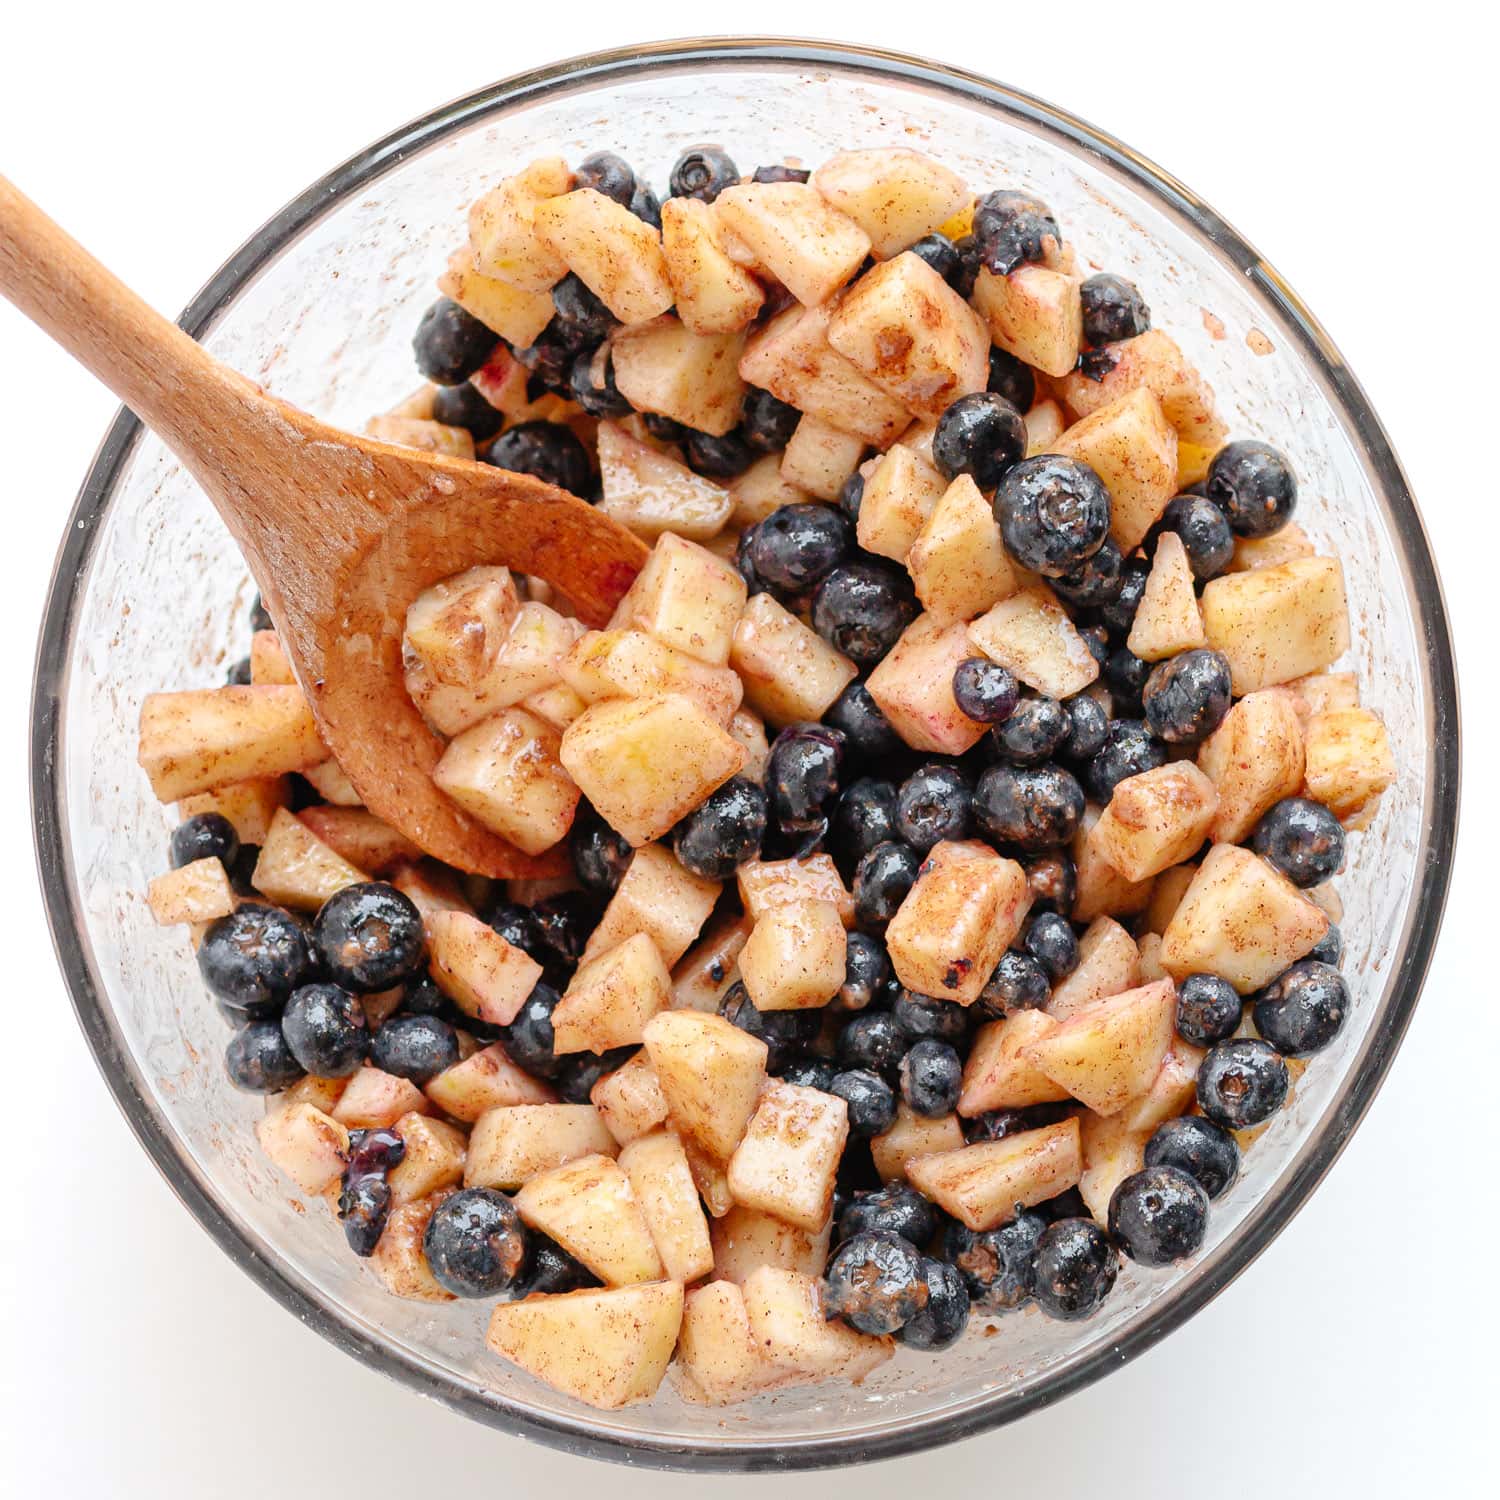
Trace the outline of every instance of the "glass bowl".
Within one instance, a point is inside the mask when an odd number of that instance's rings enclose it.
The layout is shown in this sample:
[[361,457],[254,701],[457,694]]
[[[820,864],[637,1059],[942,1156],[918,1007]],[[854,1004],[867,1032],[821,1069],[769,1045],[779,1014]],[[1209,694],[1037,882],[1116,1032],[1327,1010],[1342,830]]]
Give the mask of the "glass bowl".
[[1212,384],[1235,435],[1264,437],[1289,450],[1302,480],[1302,523],[1345,561],[1354,626],[1351,662],[1390,730],[1400,774],[1340,880],[1355,1006],[1349,1022],[1247,1156],[1243,1177],[1214,1207],[1207,1244],[1190,1265],[1159,1272],[1127,1265],[1102,1315],[1080,1326],[1049,1321],[1035,1310],[974,1324],[962,1344],[938,1357],[903,1351],[861,1386],[814,1386],[719,1410],[682,1403],[667,1385],[651,1403],[609,1415],[582,1408],[484,1352],[485,1305],[432,1306],[395,1299],[345,1250],[340,1229],[318,1203],[306,1208],[259,1155],[252,1131],[262,1105],[228,1086],[219,1060],[226,1037],[179,930],[154,928],[143,895],[163,863],[172,810],[158,806],[135,762],[136,716],[147,691],[213,683],[245,648],[251,581],[218,518],[169,454],[122,411],[86,479],[58,559],[40,642],[33,716],[33,792],[39,863],[56,947],[85,1034],[132,1127],[184,1202],[231,1257],[292,1313],[371,1366],[483,1422],[589,1456],[708,1471],[842,1465],[937,1445],[1014,1419],[1123,1364],[1191,1315],[1264,1249],[1330,1166],[1373,1097],[1413,1011],[1438,931],[1455,841],[1459,754],[1455,670],[1440,588],[1420,519],[1382,429],[1336,349],[1271,267],[1190,191],[1108,136],[1048,105],[974,75],[871,49],[751,39],[673,43],[588,57],[503,82],[445,107],[380,141],[309,189],[236,252],[181,319],[218,356],[288,400],[355,430],[416,385],[408,340],[478,191],[535,155],[618,149],[660,187],[685,144],[722,142],[744,167],[789,156],[815,163],[841,147],[898,144],[930,150],[981,188],[1028,185],[1051,203],[1084,264],[1127,273]]

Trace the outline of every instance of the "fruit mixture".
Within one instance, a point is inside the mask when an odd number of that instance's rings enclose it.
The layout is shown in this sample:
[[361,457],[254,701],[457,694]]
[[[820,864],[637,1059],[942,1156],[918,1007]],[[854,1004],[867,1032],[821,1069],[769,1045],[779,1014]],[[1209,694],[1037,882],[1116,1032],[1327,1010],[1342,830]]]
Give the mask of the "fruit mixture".
[[350,1248],[401,1298],[487,1300],[491,1351],[579,1401],[612,1408],[651,1396],[671,1366],[682,1397],[717,1404],[830,1378],[859,1380],[901,1345],[934,1352],[1005,1315],[1087,1319],[1110,1297],[1121,1257],[1162,1268],[1199,1250],[1213,1200],[1351,1006],[1332,879],[1394,770],[1385,728],[1337,662],[1350,643],[1342,569],[1294,521],[1298,484],[1286,456],[1260,439],[1229,440],[1207,386],[1128,280],[1078,261],[1047,206],[1024,190],[973,192],[939,161],[909,149],[847,151],[812,172],[781,163],[744,175],[721,149],[699,148],[677,161],[664,202],[617,155],[538,160],[481,196],[414,340],[423,389],[370,427],[377,436],[537,475],[600,506],[653,548],[607,629],[588,630],[544,582],[481,566],[425,592],[404,618],[408,689],[446,747],[434,779],[465,810],[553,873],[501,884],[438,866],[370,812],[325,747],[264,610],[228,687],[150,696],[141,715],[141,765],[182,817],[149,903],[160,923],[189,923],[203,980],[229,1025],[229,1079],[269,1098],[259,1144],[291,1182],[335,1213]]

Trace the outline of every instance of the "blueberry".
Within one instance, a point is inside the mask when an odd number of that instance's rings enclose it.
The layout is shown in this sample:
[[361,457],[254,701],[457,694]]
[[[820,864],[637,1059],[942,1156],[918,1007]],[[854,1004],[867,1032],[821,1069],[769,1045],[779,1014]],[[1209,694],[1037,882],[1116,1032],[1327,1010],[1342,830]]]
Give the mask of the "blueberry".
[[996,842],[1015,846],[1025,852],[1037,852],[1069,844],[1081,821],[1085,804],[1083,789],[1069,772],[1054,764],[1037,768],[998,766],[987,769],[980,778],[974,796],[975,817],[981,829]]
[[589,415],[601,418],[615,418],[628,415],[633,409],[630,403],[619,391],[615,376],[612,354],[607,351],[601,357],[598,350],[584,350],[575,357],[569,373],[568,394]]
[[854,881],[854,896],[858,921],[869,926],[881,926],[891,919],[916,880],[922,858],[909,845],[893,840],[876,845],[858,864]]
[[347,1244],[354,1255],[365,1259],[373,1255],[388,1221],[393,1193],[385,1177],[377,1175],[346,1178],[340,1193],[337,1214],[343,1226]]
[[740,1029],[766,1042],[769,1050],[769,1062],[773,1070],[789,1062],[816,1038],[821,1025],[821,1014],[817,1009],[762,1012],[754,1006],[742,981],[737,980],[726,992],[720,1004],[720,1014]]
[[1245,537],[1264,537],[1279,531],[1291,518],[1297,503],[1297,482],[1287,456],[1268,444],[1252,440],[1232,442],[1218,451],[1210,466],[1205,485],[1206,496],[1224,511],[1235,534]]
[[860,778],[842,791],[830,821],[827,845],[841,871],[848,877],[867,853],[879,844],[896,837],[896,788],[891,782],[872,778]]
[[1014,676],[1003,666],[982,657],[972,657],[960,661],[953,674],[953,694],[960,711],[978,723],[1001,724],[1014,712],[1019,700],[1019,686]]
[[513,1300],[536,1294],[551,1295],[600,1285],[598,1279],[585,1267],[552,1240],[538,1231],[530,1230],[530,1262],[512,1291]]
[[951,278],[959,273],[961,266],[960,256],[953,243],[947,236],[934,232],[907,247],[908,251],[923,261],[945,281],[951,282]]
[[494,1297],[509,1291],[524,1274],[528,1256],[527,1232],[512,1200],[500,1192],[486,1187],[469,1187],[455,1193],[436,1207],[423,1236],[423,1251],[434,1279],[447,1291],[465,1298]]
[[282,1016],[282,1029],[288,1046],[298,1063],[308,1072],[321,1077],[348,1077],[358,1069],[370,1051],[370,1033],[362,1007],[356,996],[335,984],[315,983],[294,991]]
[[751,447],[761,452],[774,452],[785,448],[793,435],[802,415],[798,409],[774,396],[770,391],[751,386],[747,389],[742,408],[741,421],[744,437]]
[[1061,756],[1076,763],[1088,762],[1104,747],[1110,720],[1107,712],[1097,699],[1086,693],[1080,693],[1065,701],[1064,706],[1068,714],[1069,729],[1057,751]]
[[212,994],[251,1020],[266,1019],[278,1012],[293,989],[308,977],[312,968],[312,954],[305,929],[293,916],[275,907],[246,902],[234,912],[213,922],[205,934],[197,954],[199,971]]
[[464,382],[487,363],[499,341],[496,334],[455,302],[445,298],[432,304],[422,318],[413,342],[417,365],[424,377],[439,385],[450,386]]
[[876,1073],[862,1069],[850,1069],[836,1073],[830,1084],[828,1091],[846,1101],[849,1131],[854,1135],[866,1139],[884,1133],[894,1122],[896,1115],[896,1096],[890,1085]]
[[247,1092],[263,1094],[276,1093],[290,1086],[303,1076],[304,1070],[287,1045],[280,1024],[274,1020],[262,1020],[244,1025],[234,1033],[226,1049],[225,1064],[230,1081],[237,1088]]
[[1108,804],[1118,783],[1127,778],[1158,767],[1166,763],[1166,745],[1152,734],[1145,722],[1132,719],[1115,719],[1107,727],[1103,746],[1089,762],[1085,774],[1085,780],[1090,796],[1102,806]]
[[1176,1030],[1184,1040],[1196,1046],[1209,1047],[1232,1036],[1242,1020],[1243,1000],[1231,984],[1214,974],[1200,973],[1187,975],[1177,987]]
[[1309,959],[1337,967],[1341,966],[1345,951],[1345,945],[1340,927],[1331,921],[1328,930],[1316,946],[1305,956]]
[[827,505],[800,502],[774,510],[752,529],[747,554],[758,575],[774,589],[797,594],[817,585],[847,556],[853,545],[853,530],[845,517]]
[[1052,588],[1059,597],[1080,609],[1098,608],[1116,601],[1124,588],[1125,560],[1113,538],[1107,536],[1098,550],[1076,567],[1052,580]]
[[562,1102],[573,1104],[586,1104],[590,1102],[593,1089],[603,1078],[619,1069],[627,1062],[637,1049],[627,1046],[596,1055],[588,1053],[571,1055],[563,1059],[554,1085]]
[[1044,911],[1031,915],[1024,931],[1022,945],[1028,955],[1035,960],[1049,979],[1055,982],[1064,979],[1076,969],[1080,957],[1078,940],[1070,922],[1057,913]]
[[1025,567],[1052,579],[1072,572],[1103,545],[1109,531],[1111,512],[1110,494],[1092,468],[1077,459],[1057,455],[1041,455],[1018,462],[1000,480],[993,505],[1006,549]]
[[1335,874],[1343,863],[1345,848],[1344,830],[1336,817],[1325,805],[1307,798],[1288,796],[1272,806],[1255,827],[1250,840],[1250,847],[1299,887],[1307,888],[1320,884]]
[[1035,1293],[1037,1249],[1048,1223],[1040,1214],[1023,1210],[1008,1222],[998,1227],[977,1232],[954,1220],[944,1231],[944,1256],[961,1275],[974,1305],[982,1311],[993,1313],[1016,1309],[1031,1299]]
[[805,723],[791,725],[781,731],[771,745],[765,780],[770,813],[780,828],[792,831],[809,831],[825,826],[829,804],[838,792],[838,774],[843,755],[843,735],[822,725]]
[[404,988],[399,1010],[403,1014],[447,1017],[456,1009],[428,974],[422,974],[409,981]]
[[610,895],[617,887],[633,855],[633,848],[588,803],[580,803],[569,833],[569,848],[576,875],[587,889]]
[[[854,1015],[840,1030],[836,1042],[836,1058],[843,1068],[874,1072],[889,1081],[897,1076],[899,1067],[909,1045],[908,1039],[900,1024],[891,1013],[882,1011],[867,1011]],[[807,1012],[783,1012],[778,1015],[801,1015]]]
[[592,472],[586,450],[571,429],[560,423],[529,421],[511,428],[499,436],[488,451],[484,461],[502,469],[527,474],[581,497],[587,498],[592,487]]
[[898,836],[924,856],[939,842],[965,839],[970,829],[972,812],[972,792],[967,780],[957,768],[948,764],[930,763],[920,767],[901,785],[896,802],[896,824]]
[[1155,541],[1163,532],[1174,532],[1181,540],[1194,577],[1200,583],[1216,578],[1229,566],[1234,554],[1234,535],[1223,509],[1204,497],[1185,493],[1172,499],[1147,536],[1145,544],[1148,551],[1154,551]]
[[1151,667],[1140,696],[1146,721],[1153,733],[1170,744],[1190,745],[1199,743],[1217,728],[1231,707],[1231,678],[1228,660],[1219,652],[1206,649],[1189,649]]
[[250,658],[246,656],[233,663],[226,675],[226,684],[230,686],[239,686],[250,685],[252,680]]
[[931,1038],[915,1042],[900,1063],[899,1078],[902,1098],[914,1113],[925,1118],[938,1118],[949,1114],[957,1104],[961,1088],[963,1066],[958,1053],[950,1044]]
[[1149,308],[1133,283],[1118,275],[1102,273],[1085,279],[1080,287],[1084,337],[1090,345],[1097,346],[1134,337],[1149,330],[1151,323]]
[[1031,913],[1054,912],[1070,918],[1077,898],[1077,876],[1075,863],[1068,854],[1058,851],[1051,851],[1023,861],[1031,897]]
[[905,1036],[913,1042],[930,1039],[961,1046],[969,1034],[970,1019],[968,1009],[960,1004],[917,994],[902,986],[897,991],[889,1012]]
[[990,350],[987,389],[1007,401],[1020,412],[1026,412],[1034,404],[1036,392],[1035,375],[1031,367],[1011,353],[996,346]]
[[842,1242],[865,1232],[882,1232],[896,1234],[918,1248],[926,1246],[938,1231],[939,1215],[931,1203],[913,1188],[898,1179],[878,1189],[856,1193],[837,1221],[837,1239]]
[[633,215],[659,230],[662,226],[660,201],[655,193],[648,185],[638,182],[628,206]]
[[824,715],[823,723],[845,734],[847,751],[865,760],[876,760],[901,751],[904,743],[891,725],[863,682],[853,681],[847,686]]
[[1030,193],[1014,190],[997,190],[984,195],[976,203],[973,220],[973,232],[980,245],[984,266],[994,275],[1009,275],[1024,263],[1042,261],[1047,255],[1050,241],[1053,248],[1060,246],[1062,239],[1056,219],[1045,203]]
[[642,416],[643,423],[651,437],[662,443],[679,445],[686,441],[689,430],[680,423],[669,417],[655,413],[645,412]]
[[760,786],[742,776],[735,776],[715,790],[702,804],[679,823],[673,835],[674,849],[680,863],[694,873],[711,880],[726,880],[739,866],[759,853],[767,825],[767,796]]
[[530,908],[511,903],[502,903],[490,908],[485,917],[488,926],[511,946],[519,949],[537,962],[545,965],[553,955],[540,921]]
[[609,335],[615,325],[615,319],[603,301],[574,273],[570,272],[553,287],[551,295],[555,311],[553,322],[557,335],[574,350],[593,349]]
[[485,441],[499,432],[505,421],[504,414],[494,407],[471,382],[466,381],[457,385],[439,388],[433,398],[432,419],[445,425],[466,429],[477,442]]
[[1121,638],[1129,632],[1143,594],[1150,569],[1142,559],[1132,558],[1125,562],[1122,573],[1120,591],[1114,599],[1098,607],[1099,617],[1103,624]]
[[[601,914],[601,904],[595,894],[579,891],[567,891],[545,898],[532,908],[544,942],[554,957],[569,966],[577,963]],[[546,964],[546,958],[538,957],[538,961]]]
[[544,983],[537,983],[506,1030],[505,1041],[507,1052],[515,1063],[533,1076],[546,1079],[557,1077],[562,1067],[562,1060],[554,1052],[554,1037],[551,1016],[561,997],[555,989]]
[[1144,716],[1142,694],[1153,669],[1153,663],[1136,655],[1125,645],[1118,645],[1111,651],[1104,664],[1103,678],[1109,689],[1113,711],[1118,717],[1139,719]]
[[974,292],[982,260],[982,247],[977,237],[971,233],[955,241],[954,246],[958,259],[958,267],[949,280],[949,284],[959,295],[967,300]]
[[708,203],[713,202],[725,188],[736,185],[740,180],[739,170],[731,158],[722,149],[704,145],[687,152],[678,159],[671,172],[669,189],[672,196],[697,198]]
[[275,629],[274,624],[264,604],[262,596],[258,591],[253,598],[248,617],[249,628],[252,633]]
[[1164,1266],[1194,1254],[1203,1244],[1207,1226],[1208,1197],[1194,1177],[1170,1165],[1155,1165],[1128,1176],[1114,1189],[1108,1209],[1109,1234],[1131,1259],[1150,1267]]
[[864,933],[849,932],[846,942],[845,979],[831,1004],[833,1009],[854,1012],[866,1010],[881,995],[891,978],[891,966],[885,950],[877,940]]
[[832,1255],[825,1273],[823,1304],[827,1317],[841,1317],[860,1332],[878,1336],[894,1333],[924,1309],[928,1300],[924,1255],[903,1238],[893,1233],[868,1231],[848,1240]]
[[833,1092],[833,1083],[839,1072],[834,1064],[825,1058],[813,1057],[797,1057],[782,1065],[776,1074],[782,1081],[799,1086],[812,1088],[828,1094]]
[[1051,988],[1046,971],[1034,956],[1012,950],[1004,953],[984,986],[978,1003],[987,1017],[1001,1019],[1019,1010],[1040,1008],[1050,999]]
[[1088,1318],[1105,1301],[1118,1276],[1118,1255],[1108,1236],[1092,1219],[1070,1218],[1056,1221],[1046,1228],[1037,1243],[1034,1296],[1041,1309],[1053,1318],[1070,1321]]
[[460,1061],[458,1039],[453,1027],[435,1016],[420,1014],[398,1015],[388,1019],[373,1035],[370,1052],[372,1063],[383,1071],[423,1085],[432,1077]]
[[952,480],[963,474],[969,474],[981,490],[993,491],[1005,475],[1025,454],[1027,441],[1025,424],[1020,411],[1003,397],[990,391],[961,396],[947,407],[938,420],[932,442],[932,460],[945,478]]
[[846,479],[841,487],[837,503],[840,511],[851,523],[857,525],[862,505],[865,483],[864,476],[856,470]]
[[1068,711],[1055,699],[1044,697],[1029,697],[1020,701],[1012,714],[990,731],[991,745],[998,756],[1011,764],[1029,766],[1041,764],[1057,753],[1070,732],[1072,722]]
[[1077,632],[1082,642],[1101,669],[1109,657],[1110,647],[1108,628],[1102,624],[1076,626]]
[[1001,1140],[1014,1135],[1040,1129],[1068,1118],[1070,1113],[1070,1103],[1060,1102],[1021,1107],[991,1110],[961,1122],[965,1141],[970,1144]]
[[1284,1056],[1304,1056],[1324,1048],[1341,1030],[1351,1002],[1347,984],[1337,968],[1314,960],[1302,960],[1292,965],[1253,998],[1253,1017],[1257,1031]]
[[[879,559],[863,557],[836,565],[821,582],[814,597],[812,621],[817,632],[862,669],[873,667],[885,656],[920,612],[906,570]],[[811,507],[835,515],[827,507]]]
[[171,835],[169,854],[172,868],[177,869],[200,859],[217,858],[227,868],[232,865],[240,847],[238,836],[233,824],[221,814],[209,812],[194,815],[178,825]]
[[[514,359],[528,371],[526,390],[528,398],[534,400],[547,393],[565,396],[571,391],[571,373],[578,351],[577,345],[567,335],[565,328],[555,318],[529,346],[518,347],[513,350]],[[504,465],[514,468],[518,465]]]
[[970,1297],[961,1273],[943,1261],[927,1258],[923,1263],[928,1292],[927,1305],[903,1325],[896,1335],[898,1341],[910,1347],[929,1352],[940,1351],[956,1343],[966,1329],[970,1310]]
[[715,479],[733,479],[745,472],[755,460],[757,455],[738,428],[722,435],[713,435],[689,429],[684,442],[686,462],[695,472]]
[[748,595],[753,596],[770,592],[770,584],[759,575],[754,566],[751,555],[754,538],[754,526],[742,532],[735,548],[734,565],[746,584]]
[[363,1176],[384,1175],[404,1160],[406,1153],[405,1140],[393,1129],[389,1128],[356,1129],[350,1132],[349,1149],[344,1176],[346,1180],[353,1180]]
[[756,168],[752,180],[757,183],[804,182],[808,181],[811,174],[807,169],[798,168],[783,164],[773,164]]
[[322,905],[314,923],[314,941],[329,976],[338,983],[356,991],[373,992],[392,988],[414,975],[423,965],[426,951],[421,914],[409,897],[393,886],[382,882],[366,882],[344,887]]
[[1199,1116],[1185,1116],[1166,1121],[1157,1127],[1144,1150],[1145,1166],[1173,1168],[1192,1176],[1210,1200],[1218,1197],[1235,1179],[1239,1171],[1240,1151],[1233,1135],[1218,1124]]
[[586,157],[576,168],[574,174],[574,190],[592,189],[628,208],[637,186],[636,175],[628,163],[615,153],[599,152]]
[[1221,1041],[1210,1049],[1199,1067],[1196,1089],[1197,1102],[1206,1116],[1229,1129],[1246,1129],[1270,1119],[1285,1101],[1291,1082],[1285,1060],[1265,1041],[1243,1038]]

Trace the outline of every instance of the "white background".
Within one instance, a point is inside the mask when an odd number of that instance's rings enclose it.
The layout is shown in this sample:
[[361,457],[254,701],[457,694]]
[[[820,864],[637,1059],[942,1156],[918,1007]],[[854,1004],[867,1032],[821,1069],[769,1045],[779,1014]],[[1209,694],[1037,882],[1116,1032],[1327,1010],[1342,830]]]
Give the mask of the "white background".
[[1381,1095],[1344,1157],[1292,1226],[1208,1311],[1128,1369],[1020,1425],[953,1448],[848,1474],[713,1481],[603,1469],[491,1433],[416,1399],[340,1355],[256,1290],[189,1219],[132,1141],[86,1054],[48,950],[32,869],[24,757],[31,654],[46,581],[66,513],[114,401],[0,303],[0,521],[8,576],[1,592],[0,915],[6,982],[0,1016],[0,1494],[185,1500],[190,1497],[548,1494],[604,1484],[624,1500],[770,1492],[791,1500],[854,1484],[862,1496],[1107,1493],[1115,1500],[1245,1492],[1326,1499],[1488,1490],[1497,1324],[1495,883],[1482,864],[1493,839],[1497,526],[1494,34],[1481,6],[1431,2],[1382,24],[1379,10],[1290,4],[847,5],[766,0],[736,15],[681,3],[529,6],[261,0],[252,5],[81,3],[8,6],[0,52],[0,167],[158,307],[174,313],[236,245],[305,184],[394,125],[476,85],[585,49],[744,27],[883,44],[966,65],[1043,96],[1111,130],[1203,193],[1305,295],[1364,382],[1408,468],[1435,545],[1468,679],[1464,835],[1443,939],[1416,1022]]

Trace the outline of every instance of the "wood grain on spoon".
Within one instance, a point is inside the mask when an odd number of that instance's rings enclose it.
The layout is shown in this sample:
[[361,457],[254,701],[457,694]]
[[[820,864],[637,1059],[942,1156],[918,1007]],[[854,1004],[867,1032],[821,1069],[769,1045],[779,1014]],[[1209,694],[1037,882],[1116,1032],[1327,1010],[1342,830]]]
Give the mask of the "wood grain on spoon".
[[426,586],[479,563],[500,564],[544,579],[568,597],[585,623],[603,624],[645,561],[648,549],[632,534],[580,499],[531,477],[470,461],[410,450],[334,429],[268,394],[209,355],[185,333],[152,310],[0,176],[0,291],[96,375],[168,445],[209,496],[245,556],[327,745],[369,808],[433,856],[470,872],[502,878],[555,874],[563,865],[557,850],[531,858],[474,821],[437,789],[430,775],[444,749],[404,690],[401,638],[407,607]]

